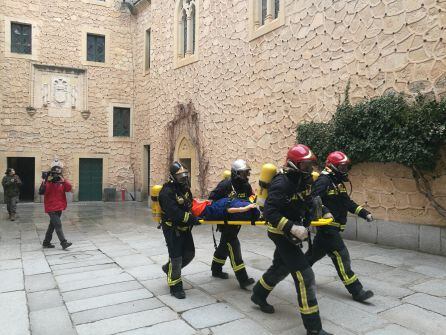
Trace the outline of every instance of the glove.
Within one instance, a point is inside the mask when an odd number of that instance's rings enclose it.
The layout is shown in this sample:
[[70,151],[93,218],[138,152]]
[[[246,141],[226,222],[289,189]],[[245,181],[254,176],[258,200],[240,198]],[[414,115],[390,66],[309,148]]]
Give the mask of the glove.
[[372,222],[374,220],[372,214],[370,213],[368,214],[367,214],[366,218],[367,222]]
[[326,213],[321,217],[324,219],[334,219],[333,215],[329,212],[327,213]]
[[291,234],[300,240],[303,241],[308,237],[308,232],[306,228],[302,226],[297,225],[293,225],[290,231]]

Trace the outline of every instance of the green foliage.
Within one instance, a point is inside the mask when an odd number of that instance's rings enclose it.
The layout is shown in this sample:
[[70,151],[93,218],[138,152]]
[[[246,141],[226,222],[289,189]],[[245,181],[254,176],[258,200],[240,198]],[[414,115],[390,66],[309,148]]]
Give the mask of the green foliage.
[[396,162],[407,166],[429,171],[433,170],[439,157],[439,150],[446,141],[446,99],[436,101],[419,94],[413,103],[405,100],[403,96],[397,94],[378,97],[353,105],[348,100],[348,86],[345,101],[338,106],[332,119],[327,123],[320,123],[310,122],[299,125],[297,129],[297,142],[308,145],[317,154],[322,164],[329,152],[340,150],[349,155],[354,163],[367,162]]

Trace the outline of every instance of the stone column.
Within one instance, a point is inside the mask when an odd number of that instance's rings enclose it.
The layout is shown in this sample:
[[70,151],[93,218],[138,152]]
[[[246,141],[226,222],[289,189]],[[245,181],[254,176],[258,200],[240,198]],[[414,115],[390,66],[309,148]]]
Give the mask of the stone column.
[[252,1],[254,13],[253,12],[254,22],[254,29],[258,29],[260,27],[261,17],[261,6],[262,0],[250,0]]
[[194,40],[193,35],[194,33],[193,28],[195,12],[193,8],[193,6],[191,6],[191,7],[187,14],[187,47],[186,54],[188,55],[192,55],[194,50],[193,46]]
[[185,56],[184,43],[184,31],[183,14],[184,14],[183,9],[180,13],[180,17],[178,23],[178,58],[182,58]]
[[274,4],[274,0],[267,0],[267,13],[265,21],[265,23],[268,23],[272,21],[273,20]]

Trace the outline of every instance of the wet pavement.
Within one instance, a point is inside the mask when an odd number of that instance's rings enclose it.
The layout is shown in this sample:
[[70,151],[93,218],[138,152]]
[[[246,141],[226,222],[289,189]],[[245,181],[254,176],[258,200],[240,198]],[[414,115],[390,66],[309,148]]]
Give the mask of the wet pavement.
[[[225,267],[230,274],[229,280],[211,278],[210,265],[214,249],[210,225],[197,227],[193,231],[196,248],[196,258],[183,272],[187,298],[179,301],[170,296],[165,277],[160,265],[167,261],[167,251],[162,233],[150,219],[150,212],[144,203],[72,203],[62,217],[64,231],[73,246],[64,252],[57,242],[55,249],[44,249],[40,247],[49,221],[42,204],[19,204],[18,221],[9,222],[3,205],[0,220],[0,335],[32,335],[97,335],[120,334],[132,335],[153,334],[223,334],[227,335],[272,334],[305,334],[297,307],[297,300],[293,282],[290,276],[275,288],[269,300],[276,308],[276,313],[271,315],[261,313],[250,301],[250,291],[239,288],[228,262]],[[446,258],[417,252],[380,246],[354,241],[346,241],[352,258],[353,268],[366,288],[374,290],[375,296],[366,304],[360,304],[350,298],[338,277],[330,259],[326,257],[314,266],[317,281],[319,306],[325,329],[337,335],[363,334],[378,335],[446,334]],[[274,248],[263,227],[243,227],[240,236],[244,259],[249,274],[257,280],[270,265]],[[58,239],[54,233],[53,243]]]

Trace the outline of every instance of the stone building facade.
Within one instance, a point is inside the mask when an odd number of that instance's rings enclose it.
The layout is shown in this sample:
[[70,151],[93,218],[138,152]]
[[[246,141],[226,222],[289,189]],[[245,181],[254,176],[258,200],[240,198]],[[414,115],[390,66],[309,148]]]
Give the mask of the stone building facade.
[[[36,158],[36,176],[57,154],[66,164],[67,172],[74,181],[79,180],[79,158],[103,158],[103,187],[123,187],[136,192],[140,200],[146,196],[149,184],[163,183],[168,162],[173,156],[191,167],[194,191],[203,195],[215,185],[234,159],[245,158],[252,167],[252,179],[255,184],[262,164],[268,162],[282,165],[287,148],[294,143],[296,126],[305,120],[327,121],[333,113],[347,82],[351,81],[351,97],[353,101],[397,91],[411,94],[420,91],[440,98],[446,96],[446,2],[441,0],[313,0],[241,0],[225,1],[191,0],[162,1],[134,0],[124,7],[119,0],[48,1],[26,1],[0,0],[1,103],[0,168],[4,167],[8,156],[31,155]],[[353,197],[372,211],[378,219],[444,227],[445,222],[419,193],[409,170],[395,164],[360,164],[352,169]],[[51,112],[51,105],[44,106],[41,86],[55,67],[61,67],[68,79],[77,75],[77,102],[68,101],[66,111]],[[22,20],[36,26],[36,52],[30,59],[18,58],[8,52],[8,22]],[[124,139],[110,136],[112,108],[116,105],[131,108],[131,137]],[[105,35],[107,60],[101,66],[85,61],[85,37],[89,33]],[[446,196],[444,162],[439,166],[433,186],[436,196]]]
[[[79,170],[81,159],[97,159],[102,167],[102,187],[133,187],[132,153],[135,135],[125,138],[114,137],[110,135],[111,119],[111,109],[115,106],[134,106],[134,97],[132,41],[131,23],[135,19],[124,11],[120,11],[115,1],[84,0],[80,1],[38,1],[30,0],[22,1],[0,0],[0,90],[1,98],[0,169],[4,172],[9,158],[28,157],[32,160],[19,163],[19,170],[23,170],[23,164],[34,164],[34,176],[24,176],[28,183],[34,183],[34,199],[39,200],[36,190],[41,179],[41,171],[48,170],[52,160],[57,157],[64,163],[65,173],[75,187],[74,199],[79,197]],[[11,53],[11,23],[30,25],[32,30],[32,54]],[[86,39],[89,34],[104,34],[106,47],[104,63],[86,61]]]

